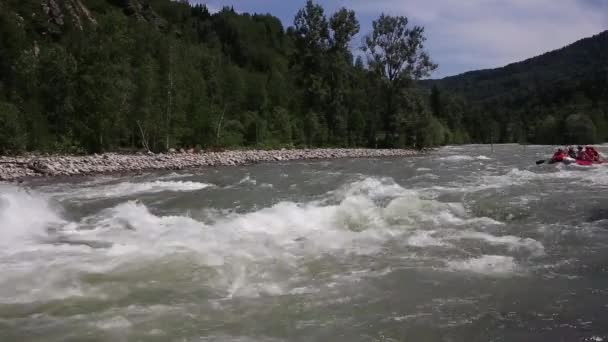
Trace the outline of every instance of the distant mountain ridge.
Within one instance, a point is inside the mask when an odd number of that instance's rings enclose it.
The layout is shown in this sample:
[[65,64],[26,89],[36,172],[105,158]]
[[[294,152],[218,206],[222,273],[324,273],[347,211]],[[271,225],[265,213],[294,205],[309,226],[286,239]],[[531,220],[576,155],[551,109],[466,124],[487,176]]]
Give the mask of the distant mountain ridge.
[[545,91],[555,87],[579,87],[581,82],[605,82],[608,78],[608,30],[591,37],[585,38],[564,47],[523,61],[510,64],[499,68],[473,71],[441,79],[424,81],[425,86],[437,86],[441,89],[460,93],[469,100],[484,103],[508,100],[512,96],[522,96],[521,87],[527,94],[531,90]]
[[608,30],[591,37],[582,39],[562,48],[500,68],[474,71],[436,80],[425,80],[420,82],[421,88],[427,92],[435,115],[449,122],[455,118],[462,118],[473,134],[472,141],[483,141],[551,143],[589,143],[608,140]]

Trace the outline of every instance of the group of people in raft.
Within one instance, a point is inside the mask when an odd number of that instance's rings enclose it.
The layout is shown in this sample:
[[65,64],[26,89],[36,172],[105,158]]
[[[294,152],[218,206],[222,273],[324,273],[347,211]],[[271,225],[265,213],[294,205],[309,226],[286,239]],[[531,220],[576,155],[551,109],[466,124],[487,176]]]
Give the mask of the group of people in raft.
[[550,161],[554,163],[558,162],[562,162],[570,158],[575,160],[594,163],[599,163],[603,161],[600,154],[595,148],[591,146],[586,146],[583,150],[583,146],[578,146],[576,152],[572,146],[568,146],[567,149],[560,148],[556,151]]

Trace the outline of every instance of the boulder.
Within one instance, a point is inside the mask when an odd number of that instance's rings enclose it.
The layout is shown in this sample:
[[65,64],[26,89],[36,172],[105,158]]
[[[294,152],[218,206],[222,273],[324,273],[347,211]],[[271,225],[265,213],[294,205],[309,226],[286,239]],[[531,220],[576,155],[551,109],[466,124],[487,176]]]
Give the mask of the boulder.
[[38,173],[45,175],[52,175],[56,172],[55,171],[52,165],[41,160],[37,159],[32,161],[27,165],[28,169],[32,170]]

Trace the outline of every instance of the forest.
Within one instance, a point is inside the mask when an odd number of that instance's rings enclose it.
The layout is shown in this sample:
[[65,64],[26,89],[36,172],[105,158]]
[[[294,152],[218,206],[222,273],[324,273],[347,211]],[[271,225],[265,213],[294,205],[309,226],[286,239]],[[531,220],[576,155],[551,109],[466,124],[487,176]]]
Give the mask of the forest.
[[441,93],[457,94],[474,110],[465,112],[465,117],[472,118],[484,113],[490,130],[474,129],[469,131],[474,141],[486,141],[490,133],[500,142],[529,142],[543,144],[582,144],[608,141],[608,30],[597,35],[583,39],[568,46],[524,61],[493,70],[481,70],[439,80],[425,80],[421,82],[423,87],[434,93],[435,108],[442,108]]
[[[473,72],[441,80],[427,79],[438,66],[425,49],[425,28],[413,24],[404,16],[381,15],[373,22],[372,32],[362,32],[355,12],[344,7],[332,14],[311,0],[294,15],[293,24],[287,28],[273,15],[238,13],[229,6],[212,15],[205,5],[192,5],[185,1],[157,0],[1,0],[0,5],[0,153],[10,154],[31,151],[66,153],[91,153],[107,151],[164,151],[174,148],[242,148],[347,147],[419,148],[449,144],[478,143],[594,143],[608,140],[608,32],[550,53],[500,69]],[[354,41],[360,33],[365,38]]]

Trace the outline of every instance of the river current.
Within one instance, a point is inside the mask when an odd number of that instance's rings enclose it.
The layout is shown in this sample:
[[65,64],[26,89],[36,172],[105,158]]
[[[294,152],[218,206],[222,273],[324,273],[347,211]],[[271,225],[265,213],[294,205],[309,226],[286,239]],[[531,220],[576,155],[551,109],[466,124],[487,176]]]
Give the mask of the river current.
[[112,176],[30,181],[19,186],[0,183],[0,341],[484,341],[608,341],[608,166],[535,165],[535,161],[551,155],[551,146],[496,145],[447,147],[424,157],[293,162],[145,174],[125,177]]

